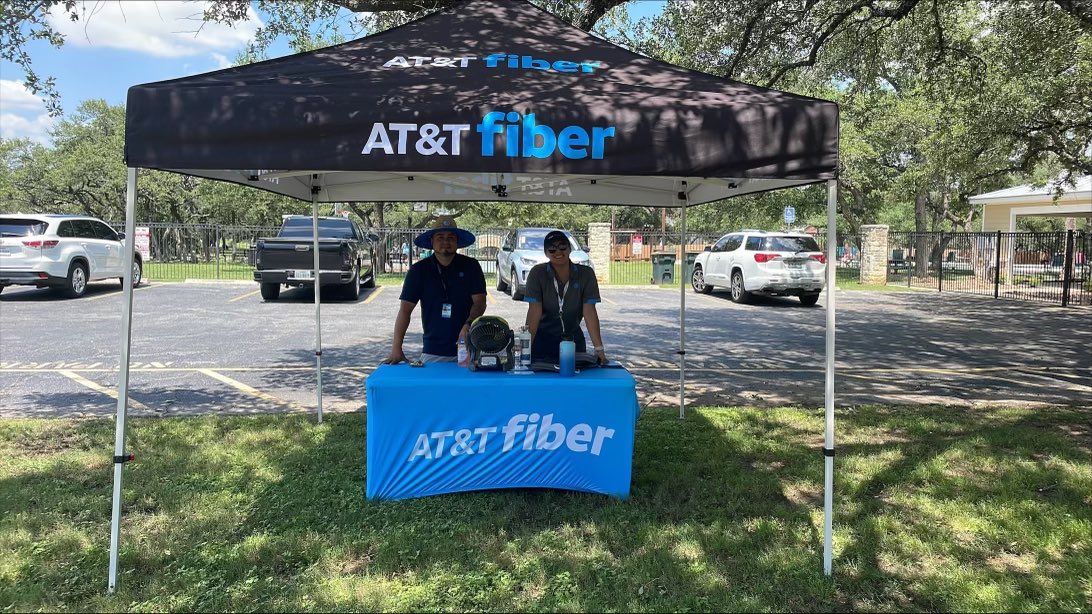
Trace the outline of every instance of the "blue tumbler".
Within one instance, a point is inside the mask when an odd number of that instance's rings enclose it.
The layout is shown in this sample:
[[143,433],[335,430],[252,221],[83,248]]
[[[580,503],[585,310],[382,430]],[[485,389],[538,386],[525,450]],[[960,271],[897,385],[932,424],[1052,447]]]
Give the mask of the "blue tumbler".
[[561,376],[571,376],[575,375],[575,343],[570,339],[565,339],[560,342],[559,351],[559,372]]

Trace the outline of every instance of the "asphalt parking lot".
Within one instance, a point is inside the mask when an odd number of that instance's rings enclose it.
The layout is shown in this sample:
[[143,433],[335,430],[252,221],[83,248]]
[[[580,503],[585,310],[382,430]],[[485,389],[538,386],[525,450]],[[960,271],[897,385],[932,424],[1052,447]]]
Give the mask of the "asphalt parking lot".
[[[839,291],[836,398],[839,406],[877,402],[971,404],[1092,404],[1092,311],[935,292],[888,293]],[[138,288],[134,296],[130,391],[132,415],[235,414],[315,410],[314,294],[305,290],[285,291],[277,302],[263,302],[253,283],[150,283]],[[9,287],[0,296],[0,417],[107,416],[115,411],[122,296],[118,283],[99,283],[83,299],[63,300],[46,290]],[[826,295],[816,308],[803,308],[795,299],[770,299],[743,306],[730,303],[726,294],[700,295],[687,291],[687,401],[689,405],[822,406],[824,385],[824,332]],[[636,376],[642,405],[678,405],[678,290],[605,286],[600,313],[608,356],[626,364]],[[364,380],[388,351],[399,288],[389,286],[365,291],[358,301],[323,300],[322,315],[324,410],[355,411],[365,406]],[[522,323],[525,306],[490,288],[487,313]],[[416,315],[407,338],[407,354],[420,348],[420,325]]]

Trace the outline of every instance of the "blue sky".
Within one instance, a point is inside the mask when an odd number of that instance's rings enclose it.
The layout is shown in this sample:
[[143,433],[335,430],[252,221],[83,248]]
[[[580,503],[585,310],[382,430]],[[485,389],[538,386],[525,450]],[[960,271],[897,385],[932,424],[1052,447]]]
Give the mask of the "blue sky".
[[[39,41],[29,44],[28,49],[39,76],[55,76],[65,114],[71,114],[82,101],[99,97],[111,104],[124,104],[127,89],[133,85],[202,73],[230,66],[264,19],[252,9],[252,19],[233,28],[211,24],[201,25],[200,15],[205,2],[102,0],[97,2],[80,2],[79,7],[89,15],[77,22],[71,22],[59,10],[50,16],[53,25],[67,36],[65,45],[58,49]],[[54,120],[47,115],[42,100],[24,89],[22,69],[11,63],[0,60],[0,136],[7,138],[26,137],[48,144],[48,131]],[[634,20],[661,11],[664,1],[630,2],[627,9]],[[271,58],[287,54],[291,51],[283,40],[268,51]]]

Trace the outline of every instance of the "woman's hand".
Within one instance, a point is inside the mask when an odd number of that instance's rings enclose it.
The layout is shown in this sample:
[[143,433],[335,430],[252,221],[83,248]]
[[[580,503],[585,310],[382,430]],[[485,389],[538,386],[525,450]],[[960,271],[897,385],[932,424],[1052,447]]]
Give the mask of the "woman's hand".
[[607,364],[608,360],[605,354],[605,350],[601,349],[597,349],[595,352],[598,364],[601,365]]
[[402,362],[409,362],[401,349],[392,349],[388,357],[381,362],[381,364],[398,364]]

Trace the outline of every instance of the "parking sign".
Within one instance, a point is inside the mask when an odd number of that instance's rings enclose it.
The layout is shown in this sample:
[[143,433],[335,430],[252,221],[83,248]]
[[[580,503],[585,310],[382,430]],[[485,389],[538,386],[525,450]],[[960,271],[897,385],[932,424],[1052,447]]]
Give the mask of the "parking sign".
[[790,224],[794,223],[796,218],[795,211],[794,207],[788,206],[784,209],[784,224]]

